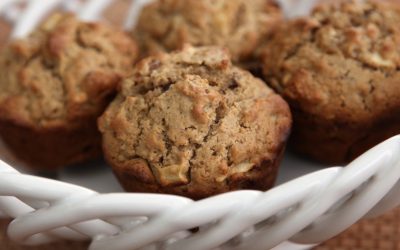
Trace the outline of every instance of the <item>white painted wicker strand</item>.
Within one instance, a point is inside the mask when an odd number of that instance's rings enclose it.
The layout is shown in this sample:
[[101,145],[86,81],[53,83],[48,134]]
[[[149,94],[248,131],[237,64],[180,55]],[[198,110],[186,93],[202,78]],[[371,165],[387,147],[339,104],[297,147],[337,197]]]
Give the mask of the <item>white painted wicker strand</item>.
[[[336,167],[322,170],[299,178],[266,192],[254,191],[243,191],[231,192],[199,201],[168,195],[119,193],[111,194],[102,194],[77,186],[43,178],[21,174],[4,163],[0,161],[0,210],[2,214],[16,218],[9,226],[8,232],[10,239],[30,245],[35,245],[63,238],[77,240],[92,239],[91,249],[194,249],[269,249],[288,239],[297,242],[309,244],[321,242],[339,233],[368,213],[376,215],[384,212],[400,204],[399,188],[400,170],[400,136],[396,136],[375,147],[344,168]],[[192,228],[199,228],[199,232],[191,233]]]

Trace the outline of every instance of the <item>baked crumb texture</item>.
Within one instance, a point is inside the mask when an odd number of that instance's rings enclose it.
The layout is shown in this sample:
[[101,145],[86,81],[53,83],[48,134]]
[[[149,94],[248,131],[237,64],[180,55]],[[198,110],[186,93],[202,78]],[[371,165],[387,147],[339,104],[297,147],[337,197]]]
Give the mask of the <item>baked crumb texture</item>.
[[112,28],[100,24],[79,22],[73,15],[54,14],[44,22],[42,26],[26,39],[13,42],[7,46],[0,56],[0,134],[16,155],[38,169],[49,169],[79,162],[99,156],[101,152],[101,136],[97,129],[96,119],[104,110],[115,94],[117,85],[120,81],[132,67],[137,55],[137,47],[130,37]]
[[11,27],[4,19],[0,17],[0,50],[2,50],[7,42],[9,34],[11,33]]
[[379,142],[400,132],[400,9],[398,4],[378,2],[347,2],[337,6],[323,5],[315,9],[310,18],[295,20],[283,25],[274,35],[273,39],[265,47],[263,53],[263,71],[266,81],[290,103],[294,118],[293,145],[299,151],[322,162],[331,163],[343,163],[351,160]]
[[141,13],[137,27],[132,33],[139,42],[144,56],[156,54],[160,52],[170,51],[180,49],[187,43],[192,44],[193,46],[216,45],[228,48],[235,63],[248,64],[253,63],[254,58],[254,53],[262,40],[263,40],[282,18],[281,12],[278,6],[271,0],[220,0],[216,1],[212,0],[158,0],[153,3],[145,7]]
[[184,50],[170,54],[163,54],[145,59],[136,66],[132,77],[123,82],[120,93],[99,120],[99,126],[103,136],[103,147],[105,156],[123,186],[129,191],[170,193],[198,199],[232,190],[243,189],[268,189],[273,185],[287,137],[291,126],[291,115],[288,106],[284,100],[251,74],[232,65],[227,51],[216,47],[186,47]]

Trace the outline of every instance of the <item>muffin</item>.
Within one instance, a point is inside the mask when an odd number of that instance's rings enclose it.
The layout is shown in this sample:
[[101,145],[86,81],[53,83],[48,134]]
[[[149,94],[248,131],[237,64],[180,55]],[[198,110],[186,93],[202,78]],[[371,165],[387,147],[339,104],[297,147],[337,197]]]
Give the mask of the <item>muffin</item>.
[[181,51],[147,58],[137,64],[131,77],[123,81],[119,94],[99,120],[99,127],[103,137],[103,149],[106,159],[126,191],[166,193],[180,195],[198,199],[237,189],[268,189],[273,185],[291,125],[291,115],[287,103],[260,80],[254,77],[249,73],[232,65],[227,51],[216,47],[186,47]]
[[253,60],[254,52],[262,40],[268,35],[271,30],[282,18],[280,8],[271,0],[220,0],[216,1],[212,0],[158,0],[144,7],[139,18],[137,26],[133,32],[134,37],[138,40],[142,52],[146,55],[153,55],[161,52],[170,51],[182,48],[184,44],[189,43],[195,46],[199,46],[214,45],[223,46],[229,49],[233,61],[249,67]]
[[379,2],[355,2],[351,1],[337,5],[322,5],[316,8],[309,18],[290,21],[277,30],[272,39],[263,49],[263,72],[266,81],[287,100],[291,107],[294,119],[294,127],[292,137],[292,144],[297,151],[324,163],[341,163],[350,161],[377,143],[400,132],[400,8],[398,4]]
[[8,37],[9,34],[11,30],[11,26],[6,21],[1,18],[0,19],[0,52],[3,49],[7,41]]
[[10,43],[0,56],[0,135],[16,155],[37,170],[47,170],[70,164],[76,163],[97,157],[101,155],[101,136],[97,129],[97,119],[114,96],[119,82],[132,68],[137,55],[137,46],[128,35],[101,24],[79,22],[73,15],[54,14],[49,18],[35,31],[28,38]]

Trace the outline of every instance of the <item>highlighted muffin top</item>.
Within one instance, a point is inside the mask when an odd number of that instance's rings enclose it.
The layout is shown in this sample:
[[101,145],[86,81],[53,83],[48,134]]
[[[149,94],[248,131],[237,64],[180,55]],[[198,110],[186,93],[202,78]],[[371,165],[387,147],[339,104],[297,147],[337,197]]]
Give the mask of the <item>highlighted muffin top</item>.
[[281,13],[278,7],[273,1],[267,0],[221,0],[217,1],[211,0],[158,0],[144,8],[141,14],[136,28],[133,33],[140,43],[143,50],[148,54],[154,54],[158,52],[169,51],[182,48],[184,44],[189,43],[195,46],[214,45],[223,46],[228,48],[234,61],[241,61],[249,59],[252,55],[262,39],[281,19]]
[[263,51],[264,76],[278,92],[282,93],[294,108],[317,116],[326,120],[333,120],[355,122],[363,122],[372,120],[399,108],[400,104],[400,8],[398,4],[394,4],[379,2],[361,2],[351,1],[336,5],[322,5],[314,10],[311,17],[292,21],[285,24],[275,33],[271,42],[266,45]]
[[228,54],[225,50],[215,47],[186,48],[181,51],[148,58],[140,62],[135,68],[132,76],[123,83],[120,93],[101,118],[99,124],[104,137],[103,146],[107,157],[113,165],[129,165],[129,162],[141,161],[142,171],[135,170],[138,178],[147,183],[155,178],[161,186],[185,185],[190,183],[194,186],[204,187],[205,183],[223,183],[233,176],[246,175],[259,166],[264,161],[274,161],[282,148],[290,130],[291,118],[287,104],[261,81],[250,74],[232,65]]
[[49,18],[33,33],[27,39],[11,42],[0,57],[0,119],[9,120],[25,126],[36,127],[59,127],[66,123],[79,123],[81,117],[95,117],[101,114],[115,90],[118,83],[132,68],[137,56],[137,46],[127,35],[110,27],[96,23],[84,23],[77,20],[73,15],[65,14],[54,14]]

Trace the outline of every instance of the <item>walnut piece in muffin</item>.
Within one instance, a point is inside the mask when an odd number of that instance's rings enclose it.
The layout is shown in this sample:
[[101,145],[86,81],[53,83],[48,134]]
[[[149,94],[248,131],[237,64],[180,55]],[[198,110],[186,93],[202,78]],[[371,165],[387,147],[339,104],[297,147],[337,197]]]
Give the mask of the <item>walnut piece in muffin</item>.
[[126,190],[140,192],[156,192],[176,194],[198,199],[224,192],[245,188],[266,190],[273,185],[291,125],[291,115],[287,103],[260,80],[254,77],[248,72],[233,66],[227,51],[216,47],[187,47],[182,51],[150,57],[137,64],[131,77],[123,82],[121,91],[99,120],[99,128],[103,135],[103,148],[105,157]]

